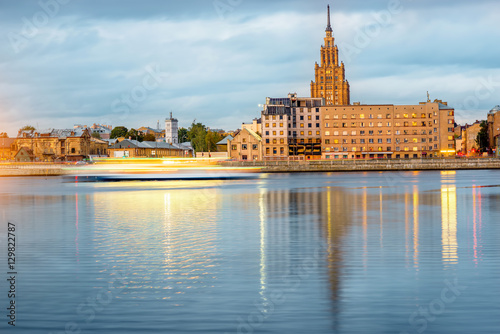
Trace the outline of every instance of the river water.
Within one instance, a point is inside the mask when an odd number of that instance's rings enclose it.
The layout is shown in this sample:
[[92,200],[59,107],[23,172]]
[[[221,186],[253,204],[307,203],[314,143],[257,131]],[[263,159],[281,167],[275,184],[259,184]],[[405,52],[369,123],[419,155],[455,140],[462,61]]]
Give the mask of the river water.
[[[92,183],[75,183],[56,178],[0,178],[0,333],[395,333],[500,333],[500,171],[460,171],[455,172],[419,172],[288,174],[264,175],[255,180]],[[15,282],[16,328],[9,325],[7,230],[7,223],[15,224],[16,248]]]

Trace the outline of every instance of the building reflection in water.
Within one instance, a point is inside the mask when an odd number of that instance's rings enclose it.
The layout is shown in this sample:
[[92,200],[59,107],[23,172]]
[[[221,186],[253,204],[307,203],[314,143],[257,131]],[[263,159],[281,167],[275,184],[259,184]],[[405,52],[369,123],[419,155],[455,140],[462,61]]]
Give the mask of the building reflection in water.
[[[183,294],[189,289],[212,286],[216,275],[215,271],[216,263],[214,256],[216,252],[217,214],[221,201],[217,188],[204,185],[200,182],[196,191],[185,189],[162,190],[156,183],[138,184],[127,183],[127,187],[121,184],[106,184],[112,192],[113,200],[109,200],[110,192],[106,191],[95,192],[93,200],[95,207],[95,232],[94,236],[96,256],[96,261],[105,264],[112,262],[114,267],[129,277],[130,284],[134,284],[145,289],[155,289],[165,281],[169,282],[163,292],[158,292],[166,300],[173,294],[166,291],[174,289],[175,294]],[[134,295],[134,288],[126,291]],[[171,183],[170,186],[175,187],[177,183]]]
[[482,205],[481,188],[475,186],[472,188],[473,210],[473,260],[476,267],[481,257],[481,250],[479,245],[481,244],[482,220]]
[[442,232],[442,257],[445,268],[449,265],[458,263],[457,223],[457,192],[455,184],[455,176],[456,172],[441,172],[442,179],[441,192],[441,210]]
[[[366,197],[353,196],[341,188],[333,188],[329,187],[323,191],[304,189],[285,189],[278,191],[260,191],[259,196],[260,226],[260,286],[261,301],[264,306],[268,303],[267,296],[273,290],[267,286],[272,282],[276,284],[282,284],[283,278],[291,276],[301,280],[301,289],[306,285],[306,281],[318,279],[317,275],[321,272],[327,273],[330,287],[333,312],[334,316],[339,314],[340,292],[343,256],[343,241],[356,210],[351,209],[367,205]],[[310,263],[315,262],[315,268],[308,272],[303,263]],[[366,237],[367,223],[367,218],[365,217],[364,228]]]
[[418,186],[414,185],[413,188],[413,244],[414,248],[413,255],[414,266],[418,271],[419,263],[419,208],[419,197]]

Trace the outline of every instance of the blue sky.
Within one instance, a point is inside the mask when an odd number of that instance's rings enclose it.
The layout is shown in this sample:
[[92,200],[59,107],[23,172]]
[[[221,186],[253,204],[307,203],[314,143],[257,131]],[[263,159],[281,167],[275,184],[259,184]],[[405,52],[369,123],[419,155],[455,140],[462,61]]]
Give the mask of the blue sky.
[[142,1],[118,0],[60,0],[20,1],[0,0],[0,132],[6,131],[13,137],[24,124],[32,124],[41,128],[68,128],[76,124],[100,123],[130,127],[155,126],[173,112],[181,126],[189,126],[194,119],[213,128],[234,129],[258,116],[267,96],[280,97],[296,91],[300,96],[310,96],[309,84],[314,75],[314,63],[318,60],[326,23],[326,4],[331,3],[334,33],[351,87],[351,101],[370,103],[416,104],[425,100],[428,90],[432,99],[439,98],[455,106],[458,122],[469,122],[484,118],[488,110],[500,103],[500,32],[497,14],[500,10],[500,2],[484,0],[348,0],[341,1],[227,0]]

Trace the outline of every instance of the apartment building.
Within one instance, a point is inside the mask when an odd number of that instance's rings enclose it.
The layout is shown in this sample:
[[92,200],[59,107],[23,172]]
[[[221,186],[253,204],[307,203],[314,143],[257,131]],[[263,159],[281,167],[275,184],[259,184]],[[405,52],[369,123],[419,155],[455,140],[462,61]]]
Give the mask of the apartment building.
[[327,106],[320,108],[322,131],[322,159],[400,158],[416,158],[436,156],[451,156],[455,154],[454,128],[454,109],[448,106],[446,102],[436,100],[432,102],[428,101],[417,105],[362,105],[358,103],[347,106]]
[[325,105],[325,98],[309,98],[297,97],[297,93],[289,94],[287,98],[267,98],[261,118],[262,122],[263,156],[263,160],[276,160],[294,158],[306,159],[308,160],[321,158],[321,119],[320,108]]

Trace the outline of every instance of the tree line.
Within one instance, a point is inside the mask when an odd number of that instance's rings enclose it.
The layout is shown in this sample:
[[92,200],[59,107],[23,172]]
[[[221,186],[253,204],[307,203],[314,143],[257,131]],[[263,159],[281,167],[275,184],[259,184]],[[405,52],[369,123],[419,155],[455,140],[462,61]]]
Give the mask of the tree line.
[[[188,129],[182,127],[178,129],[178,135],[179,143],[183,143],[190,142],[196,152],[206,152],[210,151],[213,152],[217,151],[217,143],[223,139],[223,136],[217,132],[209,130],[206,126],[201,123],[196,123],[194,121]],[[134,129],[129,130],[123,126],[118,126],[112,130],[110,138],[114,139],[122,137],[129,138],[130,136],[133,140],[144,141],[155,141],[154,135],[148,134],[144,136],[138,131]]]

